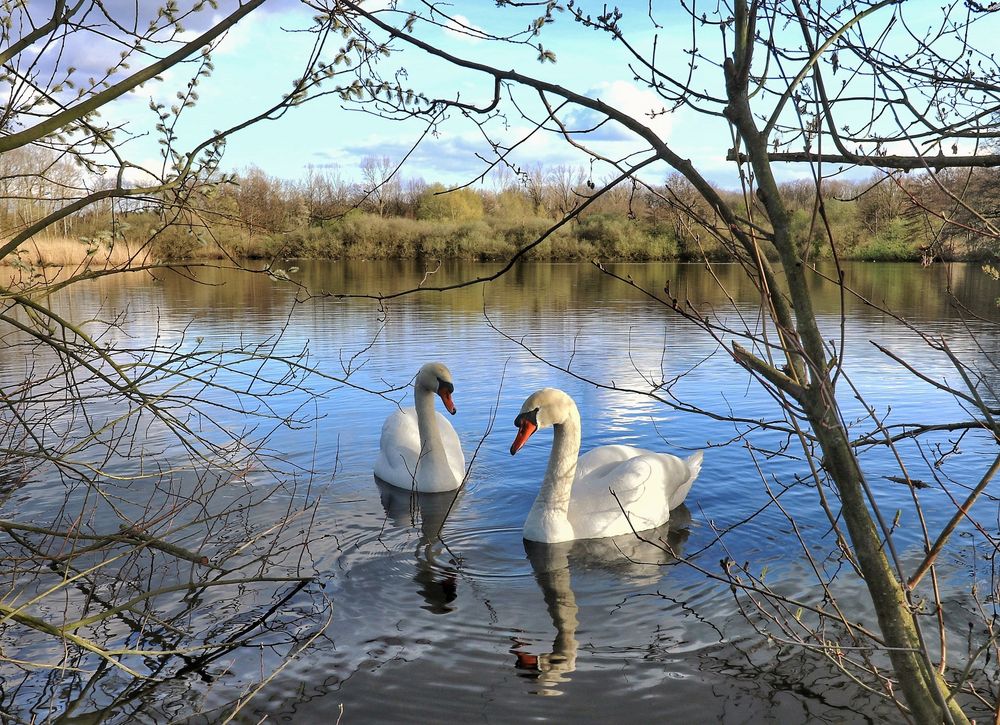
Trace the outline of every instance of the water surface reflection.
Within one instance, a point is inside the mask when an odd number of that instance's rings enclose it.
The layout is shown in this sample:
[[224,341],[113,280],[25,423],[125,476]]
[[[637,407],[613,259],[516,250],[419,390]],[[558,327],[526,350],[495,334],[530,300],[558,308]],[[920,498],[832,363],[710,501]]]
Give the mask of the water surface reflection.
[[454,610],[452,604],[457,597],[458,577],[456,563],[440,539],[447,516],[460,499],[464,489],[449,492],[429,493],[405,490],[385,483],[376,477],[375,482],[378,488],[382,504],[390,521],[398,527],[418,526],[420,534],[415,545],[414,556],[416,563],[416,572],[412,580],[418,585],[418,592],[426,602],[422,607],[435,614],[445,614]]
[[659,583],[664,574],[661,568],[682,554],[682,545],[687,538],[691,517],[686,505],[672,510],[669,524],[642,533],[642,538],[632,535],[580,540],[551,544],[524,540],[524,547],[556,633],[548,652],[532,653],[533,648],[529,642],[516,641],[511,651],[516,657],[515,666],[540,684],[535,694],[546,695],[561,695],[559,684],[571,681],[570,674],[576,670],[579,645],[577,634],[579,609],[572,584],[573,570],[602,568],[633,582]]
[[[507,426],[527,394],[541,386],[561,387],[578,402],[583,420],[583,449],[616,442],[680,454],[735,439],[741,427],[671,408],[650,398],[594,386],[586,378],[629,389],[669,380],[671,396],[705,410],[766,420],[774,418],[773,400],[689,324],[586,264],[522,264],[496,283],[444,293],[427,292],[385,303],[319,296],[303,299],[300,287],[218,270],[200,272],[204,285],[165,271],[154,278],[107,279],[67,289],[52,304],[78,317],[132,316],[131,338],[109,336],[122,344],[176,345],[182,352],[244,340],[269,341],[278,354],[307,350],[317,373],[296,380],[302,391],[283,400],[283,415],[305,406],[317,421],[309,426],[279,425],[268,431],[267,451],[297,473],[272,493],[252,470],[226,495],[267,495],[260,519],[225,533],[235,541],[269,525],[305,490],[318,494],[308,550],[296,564],[315,578],[316,589],[260,604],[279,608],[290,631],[309,631],[304,622],[328,600],[332,619],[319,639],[266,682],[241,715],[247,723],[267,719],[326,722],[342,708],[347,722],[506,722],[539,719],[580,722],[661,721],[666,713],[676,722],[851,722],[897,714],[834,677],[803,653],[765,645],[741,616],[730,591],[688,567],[671,565],[669,552],[682,550],[707,570],[718,571],[723,552],[706,548],[724,530],[725,556],[752,563],[789,596],[818,600],[790,523],[772,504],[745,447],[712,447],[688,500],[691,522],[661,533],[669,548],[641,546],[632,539],[549,548],[525,547],[520,530],[537,490],[547,448],[526,449],[512,461]],[[205,721],[221,721],[290,649],[282,632],[270,631],[196,672],[166,667],[157,686],[132,687],[102,671],[91,681],[29,676],[11,666],[4,671],[23,685],[4,692],[3,707],[36,719],[59,686],[79,712],[112,722],[177,720],[200,712]],[[398,401],[408,406],[412,373],[427,359],[445,361],[454,375],[459,412],[452,421],[467,452],[482,444],[467,483],[459,494],[418,495],[379,485],[371,476],[382,422]],[[840,291],[817,275],[812,279],[821,323],[833,339],[846,330],[844,358],[851,380],[887,418],[949,418],[956,402],[923,388],[869,343],[877,339],[917,361],[932,380],[955,374],[947,359],[933,354],[908,329],[849,295],[842,316]],[[847,282],[865,299],[887,304],[926,331],[950,335],[957,349],[986,360],[1000,358],[997,331],[984,321],[959,319],[948,290],[986,320],[995,319],[1000,287],[974,266],[847,265]],[[651,263],[613,267],[654,292],[664,288],[719,315],[756,315],[758,298],[736,267]],[[301,263],[294,279],[318,293],[389,292],[418,283],[433,264]],[[30,474],[3,471],[4,512],[43,521],[63,504],[63,492],[40,466]],[[876,450],[862,453],[882,509],[900,513],[897,540],[906,558],[922,547],[910,491],[879,477],[897,471],[891,458]],[[815,538],[820,564],[837,571],[836,547],[809,483],[780,489],[782,507],[796,516],[800,534]],[[760,463],[768,483],[807,480],[808,470],[782,437],[764,434],[755,442],[770,453]],[[35,364],[12,337],[0,343],[0,368],[7,384],[30,373]],[[980,476],[976,455],[992,447],[970,435],[961,442],[973,465],[943,464],[941,473],[963,483]],[[942,490],[919,491],[930,527],[948,519],[951,504]],[[436,285],[489,273],[493,265],[445,264],[432,275]],[[166,467],[173,452],[163,431],[151,425],[136,438]],[[222,599],[213,620],[184,623],[224,637],[233,603]],[[244,411],[218,409],[214,421],[242,431]],[[864,617],[864,601],[845,583],[842,603]],[[222,371],[219,382],[246,386],[248,379]],[[844,393],[852,423],[864,415]],[[539,357],[571,369],[577,378],[540,362]],[[903,447],[902,455],[918,461],[923,452]],[[495,419],[504,433],[486,435]]]

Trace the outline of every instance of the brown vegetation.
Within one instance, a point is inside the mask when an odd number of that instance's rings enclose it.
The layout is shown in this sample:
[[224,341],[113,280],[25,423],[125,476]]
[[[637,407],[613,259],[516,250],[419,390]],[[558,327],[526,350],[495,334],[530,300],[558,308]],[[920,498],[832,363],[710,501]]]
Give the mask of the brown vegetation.
[[[286,181],[252,167],[198,198],[196,207],[173,219],[145,204],[122,208],[94,207],[63,220],[62,229],[37,236],[4,264],[91,265],[111,257],[116,264],[131,257],[128,250],[153,237],[152,253],[158,261],[232,257],[247,259],[298,258],[343,259],[430,258],[502,260],[537,238],[559,218],[592,196],[600,186],[578,169],[539,167],[517,179],[509,175],[491,189],[451,188],[418,180],[399,182],[390,159],[368,160],[361,165],[361,184],[349,183],[336,171],[310,171],[302,181]],[[889,261],[986,260],[996,256],[996,238],[977,232],[985,220],[949,215],[947,195],[921,175],[900,175],[855,182],[825,182],[821,217],[815,214],[817,190],[811,181],[788,182],[780,188],[789,202],[792,230],[805,260],[817,260],[837,254],[840,258]],[[675,174],[662,185],[641,185],[601,197],[531,253],[535,259],[630,261],[674,259],[728,259],[717,216],[704,205],[685,180]],[[0,227],[7,236],[44,212],[44,178],[27,176],[35,186],[7,195],[23,201],[0,211]],[[992,199],[996,170],[939,174],[935,182],[962,188],[974,186]],[[743,197],[720,190],[719,195],[736,210]],[[711,231],[692,223],[692,217],[708,220]]]

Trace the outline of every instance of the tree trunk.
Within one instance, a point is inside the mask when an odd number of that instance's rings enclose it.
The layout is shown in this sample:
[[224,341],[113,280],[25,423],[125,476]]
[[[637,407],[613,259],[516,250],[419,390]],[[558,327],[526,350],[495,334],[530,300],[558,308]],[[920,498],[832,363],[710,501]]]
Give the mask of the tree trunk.
[[[865,500],[861,470],[843,426],[821,334],[815,316],[803,266],[791,234],[790,219],[772,171],[765,138],[757,128],[749,101],[749,85],[755,21],[743,0],[735,3],[736,41],[733,55],[725,64],[728,103],[726,114],[743,142],[758,185],[758,197],[765,208],[773,230],[773,240],[785,274],[795,320],[775,319],[778,329],[794,325],[795,335],[781,335],[792,379],[783,389],[798,400],[823,452],[823,465],[839,492],[845,521],[858,564],[867,585],[898,682],[915,719],[921,723],[968,722],[943,679],[929,661],[900,581],[887,560],[882,542]],[[772,297],[784,294],[773,287],[767,291]]]
[[880,538],[865,501],[862,485],[862,474],[844,428],[840,422],[838,407],[827,385],[809,392],[812,400],[804,401],[806,414],[819,441],[824,457],[824,467],[836,486],[841,498],[842,512],[859,566],[864,576],[896,676],[916,720],[922,723],[941,723],[949,720],[941,713],[946,701],[951,722],[968,723],[967,719],[950,694],[950,689],[928,660],[901,584],[889,564]]

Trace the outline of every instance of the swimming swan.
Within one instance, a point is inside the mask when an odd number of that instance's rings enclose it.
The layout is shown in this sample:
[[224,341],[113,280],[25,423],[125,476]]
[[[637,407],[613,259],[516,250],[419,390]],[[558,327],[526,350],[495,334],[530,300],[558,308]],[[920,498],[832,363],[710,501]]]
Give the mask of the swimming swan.
[[623,445],[607,445],[596,448],[578,458],[581,441],[581,422],[578,409],[571,397],[561,390],[546,387],[528,396],[514,422],[519,430],[510,450],[513,456],[536,430],[554,427],[554,436],[547,469],[538,495],[525,522],[523,535],[526,540],[548,543],[613,536],[655,528],[669,520],[669,512],[683,502],[701,468],[703,453],[699,451],[685,459]]
[[396,487],[425,492],[439,492],[457,489],[462,483],[465,473],[465,461],[458,436],[450,422],[434,408],[434,395],[439,395],[445,407],[453,416],[457,412],[451,397],[454,390],[451,373],[443,363],[431,362],[421,367],[414,380],[414,407],[398,410],[388,417],[382,427],[379,454],[374,467],[374,474],[383,481]]

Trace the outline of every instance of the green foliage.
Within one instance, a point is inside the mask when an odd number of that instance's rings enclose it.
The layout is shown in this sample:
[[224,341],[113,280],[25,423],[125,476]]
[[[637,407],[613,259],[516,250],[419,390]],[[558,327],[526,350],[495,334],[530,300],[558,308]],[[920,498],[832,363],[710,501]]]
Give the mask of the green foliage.
[[415,256],[419,234],[420,224],[411,219],[386,217],[352,212],[331,227],[333,234],[339,238],[343,246],[344,257],[378,259]]
[[492,258],[491,251],[495,254],[497,250],[497,244],[493,237],[491,228],[485,222],[468,222],[459,224],[444,224],[426,225],[420,241],[420,256],[448,259],[476,259],[485,256]]
[[578,226],[577,236],[582,240],[592,242],[599,242],[612,246],[625,243],[629,236],[635,233],[634,225],[630,223],[628,219],[607,214],[596,214],[582,219]]
[[797,245],[800,255],[811,257],[823,241],[822,222],[809,211],[799,208],[792,211],[789,221],[790,232]]
[[856,247],[851,254],[851,258],[873,261],[918,261],[921,257],[920,251],[907,233],[905,219],[898,218],[885,225],[878,235],[871,240]]
[[418,220],[443,220],[460,221],[482,219],[484,208],[482,196],[471,189],[465,188],[449,191],[445,191],[445,187],[439,183],[435,183],[426,189],[418,198],[416,214]]
[[718,238],[702,230],[672,220],[672,223],[664,223],[657,225],[660,235],[668,238],[675,251],[676,258],[688,261],[700,261],[706,258],[715,261],[732,261],[732,254],[721,242]]
[[652,260],[674,259],[679,256],[679,246],[676,239],[672,235],[667,227],[663,226],[653,226],[648,233],[648,247],[649,253],[646,258]]
[[490,211],[491,216],[501,219],[522,220],[535,217],[536,210],[529,196],[517,189],[506,189],[496,196],[493,207]]
[[520,248],[536,239],[546,231],[553,224],[550,220],[532,216],[528,216],[515,220],[504,217],[490,219],[494,233],[508,244],[516,248]]
[[[863,236],[859,220],[859,210],[855,203],[842,201],[835,199],[827,199],[824,206],[834,245],[839,255],[843,256],[861,242]],[[831,256],[830,242],[824,231],[823,241],[817,252],[817,258],[827,258]]]
[[[669,178],[669,197],[681,201],[676,207],[650,196],[611,193],[576,219],[547,235],[556,220],[538,211],[547,207],[546,196],[555,192],[539,180],[531,194],[515,185],[493,193],[469,188],[449,190],[436,183],[405,199],[403,195],[380,216],[355,209],[340,216],[331,216],[351,207],[352,187],[336,179],[312,179],[304,185],[271,177],[256,168],[240,173],[237,184],[221,182],[200,197],[201,214],[161,231],[162,218],[144,211],[111,220],[106,214],[85,213],[74,218],[72,238],[96,239],[101,232],[116,225],[115,236],[129,242],[153,237],[155,258],[169,260],[231,256],[253,259],[296,258],[454,258],[491,260],[505,258],[546,234],[546,240],[530,253],[531,258],[639,261],[670,259],[732,261],[729,242],[691,221],[683,209],[692,209],[698,217],[717,223],[715,211],[701,203],[683,179]],[[892,185],[873,187],[883,194],[858,194],[859,186],[835,181],[825,188],[825,221],[817,214],[813,182],[795,182],[781,186],[799,253],[806,262],[829,258],[835,249],[840,259],[916,260],[931,242],[943,238],[941,226],[918,217]],[[954,234],[935,248],[938,255],[987,261],[994,258],[992,247],[964,228],[965,238]],[[719,196],[729,205],[743,207],[742,195],[722,190]],[[766,257],[775,258],[773,246],[761,235],[758,242]],[[754,220],[767,230],[766,217]]]
[[607,259],[630,260],[639,261],[670,258],[676,256],[678,249],[676,242],[668,232],[665,226],[654,228],[625,217],[608,214],[594,214],[581,221],[577,233],[580,240],[591,243],[599,257]]
[[527,256],[532,259],[567,260],[592,260],[599,256],[595,247],[590,243],[571,236],[566,233],[551,236],[546,243],[535,248]]
[[[982,271],[988,276],[995,281],[1000,281],[1000,270],[988,264],[982,266]],[[1000,298],[996,298],[994,301],[995,306],[1000,307]]]
[[204,247],[203,240],[194,229],[187,225],[169,225],[155,237],[153,244],[153,252],[156,258],[165,261],[177,261],[199,257]]

